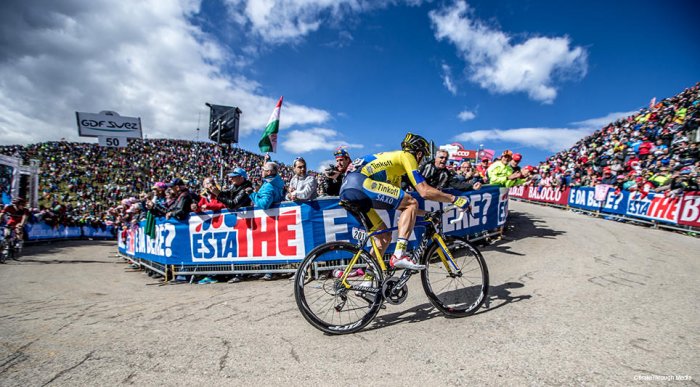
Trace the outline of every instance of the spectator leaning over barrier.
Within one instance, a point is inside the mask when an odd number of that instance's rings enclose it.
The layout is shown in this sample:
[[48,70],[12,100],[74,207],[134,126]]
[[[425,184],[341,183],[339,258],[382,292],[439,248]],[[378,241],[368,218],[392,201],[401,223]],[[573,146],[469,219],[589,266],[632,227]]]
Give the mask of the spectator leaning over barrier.
[[490,160],[488,159],[490,158],[482,158],[480,163],[476,167],[476,168],[477,173],[481,176],[483,182],[486,183],[488,182],[487,170],[488,170]]
[[253,188],[252,184],[248,179],[248,174],[243,168],[237,167],[227,175],[228,179],[231,184],[228,190],[220,191],[218,187],[212,187],[211,190],[226,207],[229,210],[235,210],[242,207],[250,206],[252,203],[249,194],[253,192]]
[[518,171],[514,171],[514,165],[516,168],[521,159],[521,155],[516,153],[515,156],[509,149],[503,152],[501,159],[492,163],[487,172],[489,183],[495,185],[508,188],[525,183],[528,171],[521,171],[518,167]]
[[293,166],[294,170],[294,175],[289,182],[288,191],[285,199],[292,201],[306,201],[315,199],[317,196],[317,187],[318,185],[316,179],[306,173],[307,169],[306,161],[301,157],[299,157],[294,160]]
[[325,195],[332,196],[338,196],[340,192],[340,188],[343,180],[352,161],[348,152],[345,148],[339,146],[334,153],[336,165],[326,170],[323,174],[325,178],[323,185],[325,188]]
[[192,212],[211,211],[219,211],[226,207],[225,204],[218,200],[218,195],[214,191],[216,188],[216,192],[220,192],[220,188],[216,182],[214,178],[208,177],[203,180],[203,186],[204,190],[200,196],[200,199],[198,203],[193,203],[192,208]]
[[419,171],[424,178],[427,184],[439,190],[450,189],[454,189],[462,191],[470,191],[481,187],[480,183],[473,184],[462,176],[447,168],[446,164],[448,156],[448,152],[444,150],[437,150],[435,156],[434,161],[424,163]]
[[263,183],[257,192],[250,194],[250,198],[255,206],[264,209],[268,209],[274,204],[279,203],[283,200],[284,194],[284,183],[278,174],[278,165],[273,162],[266,162],[262,169]]
[[194,199],[188,188],[183,180],[179,178],[174,178],[168,186],[173,190],[176,199],[168,209],[166,213],[166,219],[174,218],[182,221],[187,219]]

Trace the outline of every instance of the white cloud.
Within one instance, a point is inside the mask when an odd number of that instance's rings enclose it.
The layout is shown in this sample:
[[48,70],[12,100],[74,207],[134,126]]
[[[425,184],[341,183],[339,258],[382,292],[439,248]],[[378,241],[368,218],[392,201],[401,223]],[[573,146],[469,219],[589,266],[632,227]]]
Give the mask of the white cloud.
[[603,127],[620,119],[626,118],[630,116],[638,114],[639,110],[624,112],[618,112],[610,113],[604,117],[588,119],[586,120],[574,122],[571,124],[580,127],[589,128],[593,128],[593,130],[597,130]]
[[476,115],[475,113],[471,111],[466,110],[464,111],[463,111],[458,114],[458,118],[462,121],[468,121],[473,119],[477,116]]
[[[279,96],[264,96],[259,84],[242,76],[230,75],[222,70],[229,64],[238,62],[238,58],[188,20],[199,11],[199,2],[170,0],[132,1],[69,1],[37,3],[7,0],[0,8],[0,140],[2,144],[56,140],[62,137],[72,140],[78,139],[74,111],[95,112],[111,109],[125,116],[141,116],[145,134],[149,137],[194,138],[198,114],[202,113],[202,123],[207,122],[208,111],[204,102],[237,106],[243,111],[240,129],[243,136],[262,130]],[[331,117],[327,111],[286,102],[281,113],[284,126],[324,123]]]
[[471,75],[470,79],[483,88],[501,93],[526,92],[531,99],[545,103],[552,103],[557,95],[556,81],[563,79],[584,77],[587,70],[587,52],[580,46],[570,48],[571,43],[569,37],[558,37],[552,38],[534,37],[516,44],[512,37],[473,18],[473,13],[465,1],[456,1],[453,6],[431,11],[429,15],[432,22],[436,38],[440,40],[447,40],[454,44],[469,68],[465,71]]
[[563,149],[568,148],[583,137],[591,133],[586,129],[550,128],[519,128],[504,130],[496,129],[480,130],[462,133],[456,136],[454,140],[467,142],[478,143],[501,141],[511,142],[536,148],[545,149],[553,152],[557,152]]
[[448,90],[452,95],[456,95],[458,91],[456,85],[452,82],[451,75],[451,69],[448,65],[444,64],[442,64],[442,72],[443,84]]
[[462,141],[476,143],[483,143],[486,141],[503,141],[515,143],[522,145],[546,150],[556,152],[569,148],[581,139],[590,135],[595,131],[600,129],[607,125],[620,119],[638,113],[638,111],[632,111],[630,112],[620,112],[610,113],[602,117],[583,120],[571,123],[575,127],[569,128],[519,128],[502,130],[496,129],[479,130],[461,133],[453,138],[457,141]]
[[339,135],[337,131],[325,128],[311,128],[302,130],[292,130],[280,134],[282,141],[282,147],[289,152],[295,154],[301,154],[321,150],[333,151],[340,146],[345,146],[348,148],[363,148],[363,144],[352,144],[345,141],[336,139]]
[[[316,31],[323,25],[337,25],[347,21],[346,19],[355,15],[396,4],[402,3],[411,6],[420,6],[424,0],[225,0],[230,15],[232,19],[267,43],[279,44],[297,41],[309,34]],[[352,34],[341,32],[337,41],[330,44],[340,49],[352,40]]]

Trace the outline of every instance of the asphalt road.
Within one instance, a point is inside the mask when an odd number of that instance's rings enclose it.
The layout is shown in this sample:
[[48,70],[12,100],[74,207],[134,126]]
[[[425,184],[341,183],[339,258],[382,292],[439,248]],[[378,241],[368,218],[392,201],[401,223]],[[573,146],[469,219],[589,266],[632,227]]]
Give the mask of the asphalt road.
[[23,259],[0,266],[0,386],[87,385],[401,385],[627,385],[650,384],[697,385],[700,380],[700,313],[699,309],[700,240],[675,233],[602,220],[561,210],[516,202],[512,204],[507,238],[483,249],[491,274],[490,301],[476,316],[448,320],[430,307],[415,276],[406,303],[388,306],[368,328],[354,335],[326,336],[309,325],[296,309],[291,281],[247,281],[236,284],[189,285],[185,284],[162,285],[141,272],[129,270],[122,260],[115,257],[116,245],[108,242],[66,242],[27,247]]

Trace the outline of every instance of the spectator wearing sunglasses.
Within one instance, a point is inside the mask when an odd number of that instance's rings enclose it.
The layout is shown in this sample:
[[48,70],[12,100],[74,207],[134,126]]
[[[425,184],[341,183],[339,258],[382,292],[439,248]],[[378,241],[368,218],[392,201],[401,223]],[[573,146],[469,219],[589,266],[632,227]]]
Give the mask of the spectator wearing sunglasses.
[[294,160],[293,166],[294,176],[290,179],[285,199],[292,201],[307,201],[315,199],[317,196],[317,182],[315,178],[307,174],[307,168],[306,161],[301,157],[299,157]]
[[462,178],[447,167],[448,152],[444,150],[437,150],[433,162],[428,162],[423,164],[419,171],[429,185],[440,190],[449,189],[454,189],[462,191],[469,191],[481,188],[480,182],[475,184]]

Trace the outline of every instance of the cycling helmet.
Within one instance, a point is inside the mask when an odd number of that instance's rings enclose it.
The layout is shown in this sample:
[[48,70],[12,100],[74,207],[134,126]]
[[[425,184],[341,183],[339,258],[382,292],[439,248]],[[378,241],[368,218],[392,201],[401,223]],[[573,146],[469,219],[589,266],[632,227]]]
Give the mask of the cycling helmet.
[[422,151],[423,157],[430,155],[430,143],[426,139],[419,135],[408,132],[405,137],[401,144],[402,150],[415,154]]
[[16,197],[18,198],[13,198],[11,202],[12,205],[24,205],[26,204],[26,200],[20,197]]

